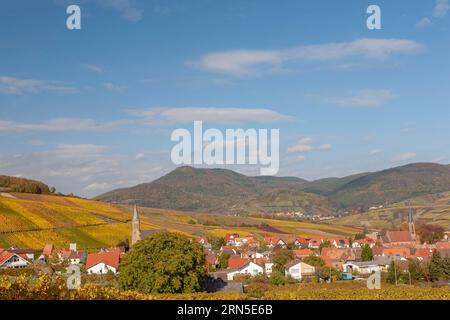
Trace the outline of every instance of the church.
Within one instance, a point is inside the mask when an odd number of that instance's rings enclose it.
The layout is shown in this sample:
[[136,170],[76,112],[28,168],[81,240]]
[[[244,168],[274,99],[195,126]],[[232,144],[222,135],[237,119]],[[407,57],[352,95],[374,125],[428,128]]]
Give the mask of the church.
[[402,231],[387,231],[385,236],[382,237],[383,245],[387,247],[398,247],[400,246],[413,247],[420,241],[416,233],[412,210],[409,206],[408,217],[408,230]]
[[163,232],[167,231],[164,229],[157,229],[141,230],[140,224],[140,220],[138,210],[136,205],[135,204],[132,222],[132,231],[131,244],[132,246],[139,241],[143,240],[150,235],[154,233]]

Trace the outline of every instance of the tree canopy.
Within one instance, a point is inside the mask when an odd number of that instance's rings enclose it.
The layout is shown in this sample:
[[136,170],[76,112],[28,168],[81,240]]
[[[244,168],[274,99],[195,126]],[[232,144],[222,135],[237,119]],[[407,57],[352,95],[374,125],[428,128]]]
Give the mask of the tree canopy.
[[119,283],[123,290],[134,290],[146,293],[190,293],[204,290],[204,284],[206,277],[206,268],[205,257],[201,245],[192,241],[188,238],[177,234],[165,232],[151,235],[143,240],[136,243],[122,261],[119,267]]

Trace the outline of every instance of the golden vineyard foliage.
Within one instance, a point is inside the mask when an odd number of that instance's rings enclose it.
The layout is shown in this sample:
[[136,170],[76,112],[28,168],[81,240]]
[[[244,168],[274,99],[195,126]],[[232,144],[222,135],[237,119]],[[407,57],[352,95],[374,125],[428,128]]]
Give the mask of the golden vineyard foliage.
[[[41,275],[34,279],[26,275],[21,275],[15,278],[3,275],[0,279],[0,300],[244,300],[249,299],[249,295],[240,293],[203,293],[181,294],[160,294],[152,295],[129,291],[124,291],[111,287],[102,287],[89,284],[77,290],[68,290],[64,278],[57,276]],[[425,288],[402,286],[397,286],[382,284],[382,290],[368,290],[363,283],[337,283],[333,284],[305,284],[282,287],[273,287],[264,293],[262,299],[273,300],[450,300],[450,291],[449,287],[433,288]]]
[[33,278],[25,275],[21,275],[14,279],[4,275],[0,277],[0,300],[242,300],[247,298],[246,295],[238,293],[217,293],[167,294],[150,295],[131,291],[122,291],[116,288],[110,287],[102,287],[89,284],[77,290],[68,290],[64,278],[58,276],[54,277],[47,275],[43,275],[36,277],[33,281]]
[[383,283],[380,290],[371,290],[367,289],[364,283],[346,283],[324,284],[312,284],[298,285],[295,289],[291,288],[287,289],[282,288],[270,290],[264,293],[264,298],[270,300],[450,300],[450,287],[433,288],[429,287],[425,288],[404,286],[396,286]]

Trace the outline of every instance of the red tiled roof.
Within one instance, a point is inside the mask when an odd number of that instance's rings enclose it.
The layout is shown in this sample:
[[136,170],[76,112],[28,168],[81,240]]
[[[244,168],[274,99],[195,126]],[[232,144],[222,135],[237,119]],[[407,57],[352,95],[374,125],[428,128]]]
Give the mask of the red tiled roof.
[[53,245],[51,244],[47,244],[44,246],[43,253],[43,254],[47,256],[51,256],[53,251]]
[[228,261],[228,268],[239,268],[243,266],[249,262],[250,261],[248,258],[234,257],[230,257]]
[[407,242],[414,241],[411,236],[409,232],[410,231],[387,231],[386,234],[386,236],[389,242]]
[[301,249],[299,250],[293,250],[294,255],[299,256],[305,256],[314,255],[314,251],[313,251],[309,249]]
[[397,255],[403,257],[409,257],[411,254],[411,249],[407,247],[395,247],[391,248],[384,248],[383,251],[383,255],[386,256],[393,256]]
[[86,263],[86,269],[89,269],[94,266],[100,263],[103,263],[109,266],[113,267],[117,270],[119,266],[120,258],[120,251],[116,250],[115,251],[105,252],[96,253],[88,255]]
[[450,249],[450,242],[445,242],[441,241],[443,242],[437,242],[436,245],[436,249]]

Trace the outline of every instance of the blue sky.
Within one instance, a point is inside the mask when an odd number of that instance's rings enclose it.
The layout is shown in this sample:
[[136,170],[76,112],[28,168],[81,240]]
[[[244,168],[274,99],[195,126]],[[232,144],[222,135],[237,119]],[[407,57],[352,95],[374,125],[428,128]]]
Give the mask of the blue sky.
[[[200,0],[178,1],[86,0],[22,1],[3,1],[0,18],[0,173],[41,179],[61,191],[91,196],[116,188],[152,180],[172,170],[170,133],[176,128],[192,129],[192,120],[203,120],[205,127],[224,128],[280,128],[280,175],[293,175],[309,179],[378,170],[413,162],[430,162],[449,163],[450,39],[450,6],[447,0],[411,1],[305,1],[224,1]],[[77,3],[81,8],[82,30],[66,29],[66,6]],[[382,30],[368,30],[366,26],[368,4],[380,5],[382,17]],[[256,174],[255,168],[250,166],[230,167],[246,174]]]

